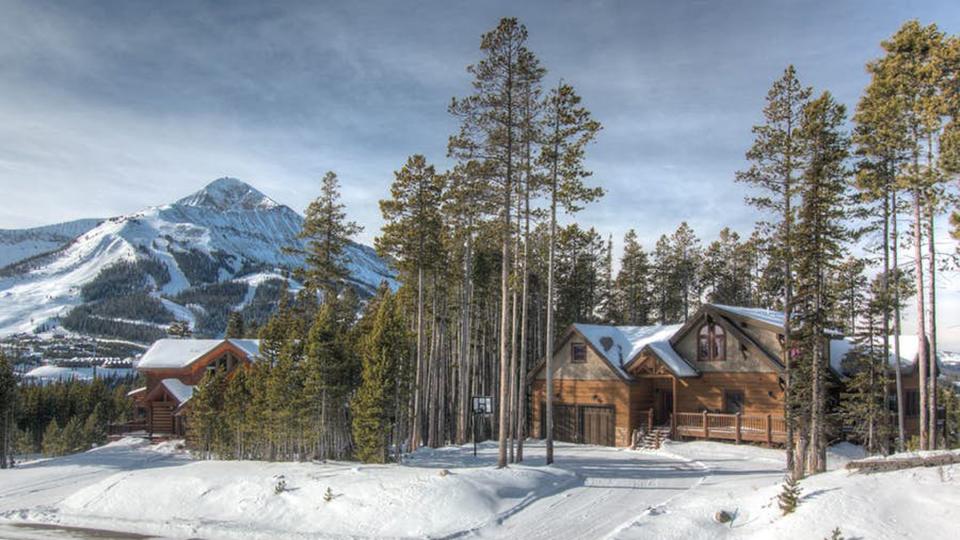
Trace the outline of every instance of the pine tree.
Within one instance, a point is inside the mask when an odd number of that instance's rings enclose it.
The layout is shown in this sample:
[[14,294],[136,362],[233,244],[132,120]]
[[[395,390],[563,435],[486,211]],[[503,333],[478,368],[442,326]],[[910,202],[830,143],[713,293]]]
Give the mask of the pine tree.
[[[939,185],[945,180],[944,171],[955,170],[956,122],[960,108],[956,98],[956,74],[960,65],[956,38],[948,37],[934,25],[923,26],[914,20],[906,22],[889,40],[881,42],[885,55],[868,66],[872,78],[868,92],[881,96],[879,102],[888,118],[889,129],[879,135],[882,141],[905,141],[905,158],[898,168],[897,187],[910,193],[912,216],[911,238],[914,258],[914,276],[917,292],[917,326],[919,354],[920,433],[919,442],[922,450],[936,444],[936,363],[929,361],[932,350],[928,350],[928,342],[935,348],[936,321],[935,316],[935,251],[932,247],[935,238],[930,234]],[[925,285],[923,243],[925,227],[931,247],[927,253],[929,289]]]
[[624,248],[619,271],[615,283],[620,312],[623,324],[642,326],[650,324],[652,307],[651,303],[650,266],[647,254],[639,244],[634,229],[629,229],[624,238]]
[[670,238],[672,270],[674,275],[672,279],[680,302],[681,309],[680,318],[684,323],[699,306],[699,296],[698,269],[700,265],[701,253],[700,242],[693,230],[685,221],[678,228]]
[[15,414],[15,407],[17,399],[17,386],[11,363],[7,359],[3,352],[0,352],[0,470],[12,465],[14,450],[13,446],[16,429]]
[[784,516],[795,511],[800,501],[800,496],[802,491],[797,480],[793,475],[788,473],[785,477],[781,492],[778,496],[778,505]]
[[[745,171],[738,172],[736,178],[738,182],[746,183],[759,191],[759,195],[748,197],[747,202],[758,209],[772,213],[774,217],[771,221],[763,223],[767,233],[778,238],[768,254],[783,267],[781,275],[783,283],[782,306],[785,313],[784,344],[782,351],[785,368],[785,401],[789,402],[792,389],[791,343],[793,300],[793,225],[795,214],[796,180],[803,166],[801,157],[802,143],[796,133],[801,121],[801,115],[813,91],[799,82],[793,65],[786,68],[782,77],[774,82],[767,96],[763,113],[765,123],[753,126],[754,142],[745,155],[752,165]],[[795,448],[793,435],[796,422],[787,406],[785,410],[786,421],[786,445],[788,449]],[[787,469],[794,469],[794,452],[787,451]]]
[[243,338],[245,333],[243,315],[238,311],[231,311],[228,316],[227,325],[225,335],[226,338]]
[[415,281],[417,289],[416,346],[417,383],[414,388],[414,399],[413,428],[411,432],[411,450],[419,446],[421,438],[422,416],[420,391],[424,374],[424,302],[425,274],[435,272],[443,259],[441,208],[445,193],[445,176],[437,174],[433,166],[428,165],[423,155],[415,155],[410,157],[400,171],[394,172],[395,178],[391,188],[391,199],[380,200],[380,207],[385,223],[381,236],[376,239],[376,246],[379,253],[396,258],[407,282]]
[[834,324],[829,315],[835,302],[827,283],[827,278],[842,255],[849,231],[845,228],[848,172],[845,163],[848,156],[849,140],[842,130],[845,120],[845,109],[826,92],[805,106],[799,133],[803,144],[806,167],[796,187],[801,198],[795,237],[797,299],[796,312],[796,327],[797,367],[806,372],[806,381],[809,385],[809,402],[798,404],[805,415],[808,434],[802,442],[808,446],[807,460],[805,473],[823,472],[826,466],[826,443],[825,436],[826,414],[826,376],[829,360],[824,344],[824,337]]
[[[500,329],[509,328],[512,211],[517,173],[520,169],[522,155],[519,136],[523,129],[522,100],[527,87],[538,86],[544,71],[535,55],[526,48],[527,29],[514,18],[503,18],[496,29],[485,34],[481,41],[482,60],[467,68],[474,77],[474,93],[466,98],[452,101],[450,111],[462,121],[459,133],[450,138],[448,149],[450,155],[464,161],[475,159],[482,156],[491,180],[489,197],[500,202],[501,291],[500,298]],[[499,468],[507,465],[507,454],[509,383],[510,336],[508,331],[501,331],[499,342],[500,372],[499,427]]]
[[353,420],[353,434],[356,445],[356,458],[367,463],[385,463],[388,456],[388,442],[398,419],[397,399],[402,391],[402,371],[409,350],[406,324],[400,306],[395,297],[388,289],[381,289],[377,303],[377,307],[369,333],[361,338],[362,382],[352,402]]
[[67,452],[62,430],[59,426],[56,419],[52,419],[47,425],[42,437],[42,451],[44,456],[49,457],[55,457],[63,455]]
[[335,172],[329,171],[324,176],[321,182],[321,195],[309,204],[305,212],[303,227],[299,235],[306,243],[305,250],[287,249],[305,255],[305,267],[296,272],[308,290],[332,292],[336,294],[342,283],[349,275],[344,258],[344,251],[354,236],[362,231],[362,227],[355,223],[346,219],[345,205],[340,202],[340,184]]

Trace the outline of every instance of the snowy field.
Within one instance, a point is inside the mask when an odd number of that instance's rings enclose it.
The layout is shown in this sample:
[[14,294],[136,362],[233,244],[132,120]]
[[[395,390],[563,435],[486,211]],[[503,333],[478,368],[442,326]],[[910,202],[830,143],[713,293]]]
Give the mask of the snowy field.
[[[444,538],[456,537],[554,539],[639,538],[825,538],[838,525],[846,538],[954,538],[960,524],[960,465],[866,475],[838,469],[851,457],[860,457],[855,446],[836,447],[831,454],[831,467],[837,470],[803,481],[803,499],[795,514],[781,518],[774,501],[784,474],[782,451],[710,442],[674,443],[654,453],[560,444],[555,467],[544,467],[542,444],[530,443],[526,465],[494,470],[496,446],[486,443],[474,459],[471,447],[421,450],[401,465],[374,466],[351,463],[288,463],[193,461],[172,443],[150,446],[136,439],[125,439],[87,453],[21,464],[17,469],[0,472],[0,538],[102,538],[102,529],[165,538]],[[735,515],[733,524],[719,525],[712,517],[721,508]],[[274,489],[282,476],[287,488],[279,494]]]

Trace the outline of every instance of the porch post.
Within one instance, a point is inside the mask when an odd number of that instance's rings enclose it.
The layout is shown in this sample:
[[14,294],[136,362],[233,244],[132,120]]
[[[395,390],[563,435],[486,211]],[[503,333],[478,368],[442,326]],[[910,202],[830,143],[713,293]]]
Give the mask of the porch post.
[[742,422],[741,413],[737,411],[735,420],[736,432],[736,443],[740,445],[741,439],[741,432]]
[[676,439],[676,419],[677,409],[678,391],[677,380],[676,376],[671,376],[672,384],[672,397],[671,428],[671,438]]
[[771,415],[767,413],[766,418],[766,434],[767,442],[768,446],[772,445],[772,422]]
[[648,409],[647,414],[647,430],[648,432],[652,431],[654,422],[653,417],[654,419],[654,410],[652,407]]
[[705,409],[702,413],[702,419],[704,438],[709,438],[708,414]]

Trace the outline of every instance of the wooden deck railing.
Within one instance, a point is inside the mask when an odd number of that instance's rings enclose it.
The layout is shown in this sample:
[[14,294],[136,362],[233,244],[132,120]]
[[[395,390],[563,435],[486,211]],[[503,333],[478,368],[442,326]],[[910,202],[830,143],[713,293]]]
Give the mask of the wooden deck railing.
[[146,431],[146,422],[141,420],[142,421],[133,421],[124,423],[110,424],[107,427],[107,431],[108,435],[123,435],[140,431]]
[[702,412],[703,413],[676,413],[672,418],[672,429],[675,436],[679,436],[712,439],[722,439],[733,440],[737,442],[745,441],[764,442],[771,444],[775,442],[784,442],[786,429],[784,418],[780,416],[763,415],[722,414]]

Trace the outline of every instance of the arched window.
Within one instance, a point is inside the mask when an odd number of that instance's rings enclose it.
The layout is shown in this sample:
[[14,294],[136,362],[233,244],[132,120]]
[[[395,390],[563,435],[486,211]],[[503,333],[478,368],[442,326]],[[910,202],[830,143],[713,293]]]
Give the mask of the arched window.
[[721,361],[725,360],[725,333],[722,327],[711,321],[709,321],[700,328],[698,335],[698,361]]

